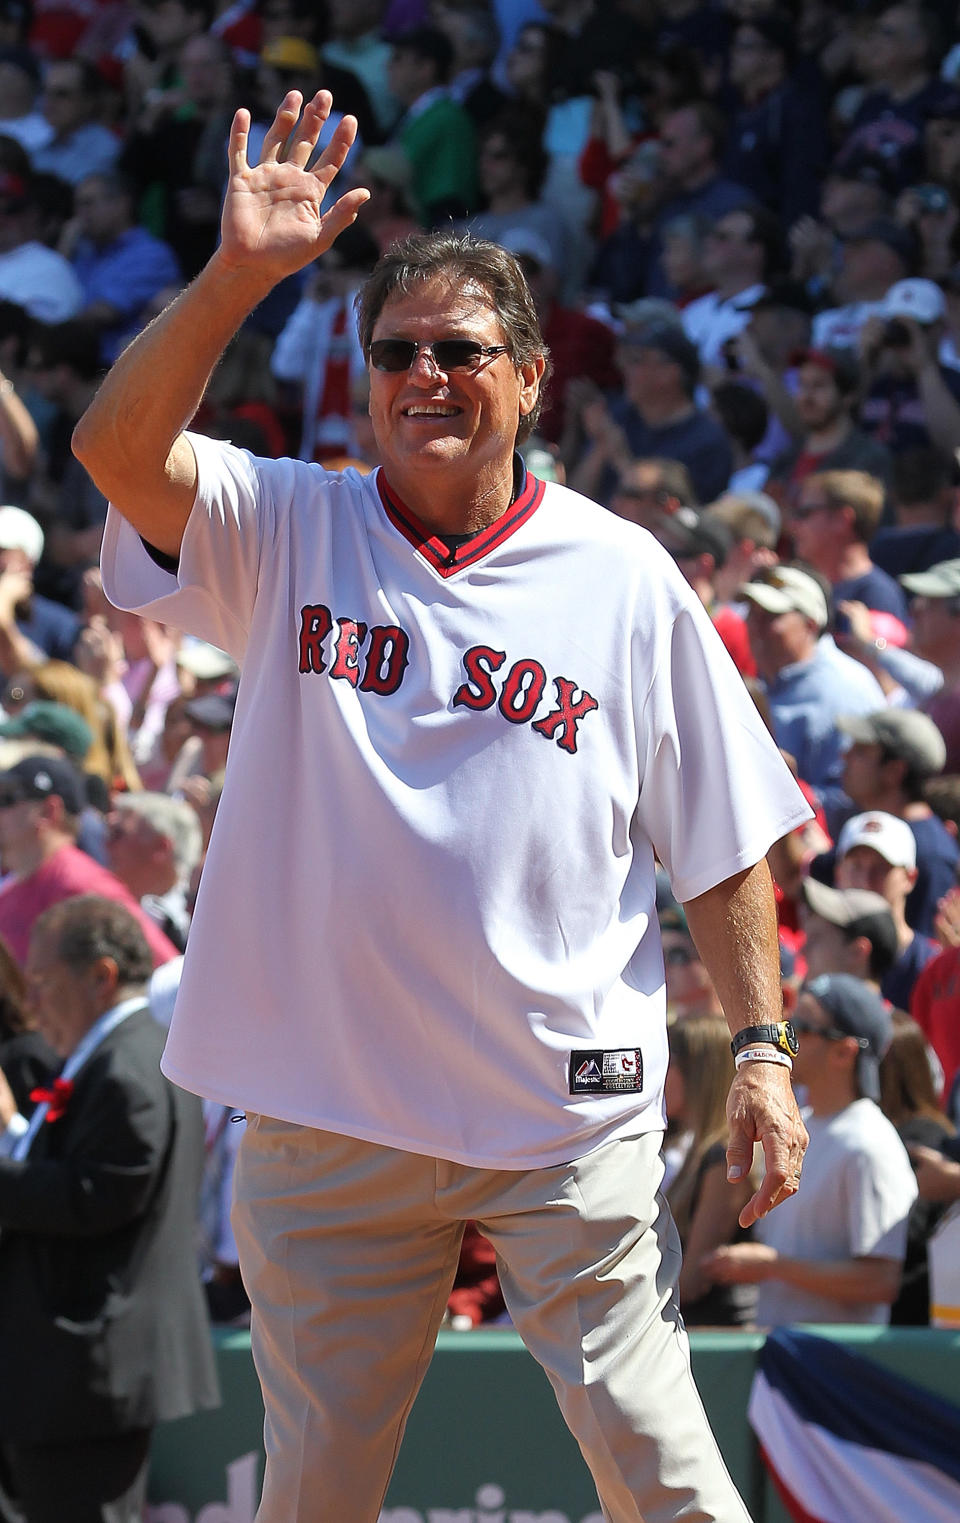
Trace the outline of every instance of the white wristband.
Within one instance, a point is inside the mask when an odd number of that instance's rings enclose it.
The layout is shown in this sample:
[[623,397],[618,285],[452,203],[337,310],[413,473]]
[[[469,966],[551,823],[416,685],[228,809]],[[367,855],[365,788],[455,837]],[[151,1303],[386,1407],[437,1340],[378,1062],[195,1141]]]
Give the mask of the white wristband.
[[789,1055],[771,1046],[748,1048],[741,1051],[736,1055],[735,1066],[738,1070],[746,1063],[752,1061],[758,1061],[777,1064],[783,1066],[792,1071],[793,1065],[792,1060]]

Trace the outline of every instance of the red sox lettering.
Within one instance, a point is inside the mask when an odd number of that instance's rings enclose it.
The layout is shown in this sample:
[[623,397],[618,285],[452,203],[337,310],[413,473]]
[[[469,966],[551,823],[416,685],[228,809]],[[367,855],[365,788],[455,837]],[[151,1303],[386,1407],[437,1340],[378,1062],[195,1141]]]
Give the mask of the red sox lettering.
[[[453,694],[452,706],[484,711],[496,704],[504,718],[514,724],[531,723],[531,728],[572,755],[577,753],[578,726],[586,715],[599,707],[596,698],[564,675],[552,678],[555,707],[534,722],[549,680],[543,666],[533,658],[519,659],[509,667],[498,692],[494,677],[508,661],[506,653],[481,644],[468,649],[462,658],[466,679]],[[397,625],[377,625],[370,629],[365,623],[346,617],[335,619],[326,605],[305,605],[300,611],[299,652],[300,674],[327,674],[331,679],[346,680],[361,691],[387,696],[398,690],[409,661],[409,636]]]
[[311,673],[322,674],[328,667],[321,647],[336,623],[338,632],[333,648],[333,663],[328,674],[333,678],[349,681],[354,687],[388,696],[398,689],[408,662],[409,638],[399,626],[377,625],[369,631],[369,647],[364,660],[362,678],[360,670],[360,651],[368,635],[366,623],[346,618],[335,621],[326,605],[306,605],[302,608],[299,641],[299,670],[301,674]]

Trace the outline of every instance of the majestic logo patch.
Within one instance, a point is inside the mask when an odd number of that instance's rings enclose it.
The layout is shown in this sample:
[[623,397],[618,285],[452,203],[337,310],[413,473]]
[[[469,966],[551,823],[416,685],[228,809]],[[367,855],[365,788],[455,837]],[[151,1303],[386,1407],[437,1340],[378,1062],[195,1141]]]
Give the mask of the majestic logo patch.
[[641,1049],[617,1049],[613,1050],[582,1050],[571,1053],[569,1065],[569,1092],[573,1095],[587,1093],[615,1093],[639,1091],[643,1086],[643,1063]]

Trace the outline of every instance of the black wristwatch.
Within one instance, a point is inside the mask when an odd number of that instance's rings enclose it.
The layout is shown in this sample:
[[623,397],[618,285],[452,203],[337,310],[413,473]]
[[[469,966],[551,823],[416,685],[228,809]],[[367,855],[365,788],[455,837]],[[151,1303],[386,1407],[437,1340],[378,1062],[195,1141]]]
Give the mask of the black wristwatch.
[[796,1032],[790,1020],[775,1024],[755,1025],[746,1027],[739,1031],[731,1042],[731,1050],[734,1056],[747,1047],[759,1042],[772,1044],[776,1049],[792,1057],[797,1055],[799,1044]]

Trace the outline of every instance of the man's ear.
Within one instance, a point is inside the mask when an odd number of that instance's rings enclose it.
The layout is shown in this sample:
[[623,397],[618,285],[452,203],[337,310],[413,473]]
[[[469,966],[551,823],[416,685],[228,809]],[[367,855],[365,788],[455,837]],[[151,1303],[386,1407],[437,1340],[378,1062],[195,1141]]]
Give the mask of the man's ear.
[[868,976],[872,945],[868,936],[858,936],[847,942],[848,961],[849,967],[844,971],[849,971],[862,978]]
[[539,397],[540,387],[546,364],[544,355],[537,355],[532,360],[522,363],[518,368],[521,385],[519,404],[520,418],[526,417],[533,411]]

